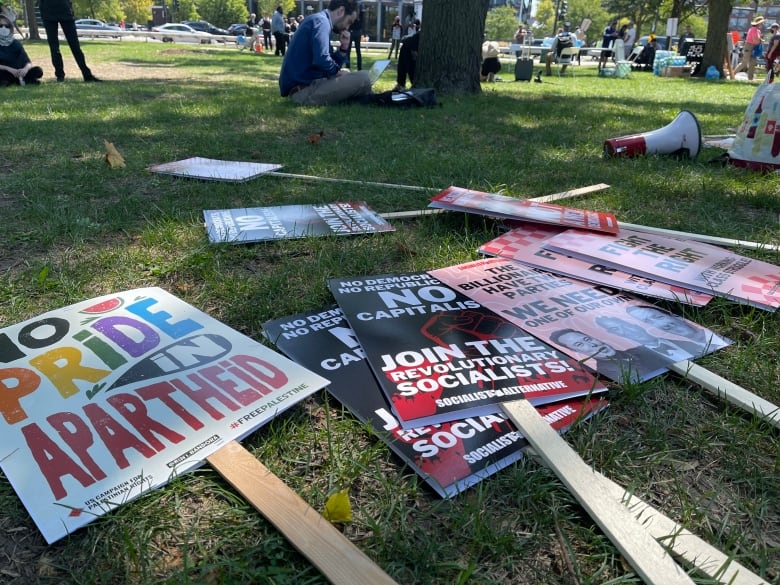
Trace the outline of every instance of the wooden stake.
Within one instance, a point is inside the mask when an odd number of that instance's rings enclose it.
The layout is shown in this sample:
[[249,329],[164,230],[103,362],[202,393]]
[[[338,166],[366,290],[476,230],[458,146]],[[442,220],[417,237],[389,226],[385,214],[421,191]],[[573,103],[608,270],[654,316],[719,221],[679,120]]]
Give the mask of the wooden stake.
[[232,441],[207,458],[208,463],[259,511],[269,521],[334,585],[353,585],[361,583],[384,585],[398,585],[328,521],[301,498],[236,441]]
[[527,400],[502,403],[502,408],[544,461],[556,474],[623,555],[631,566],[646,583],[654,585],[693,584],[692,580],[653,537],[646,531],[640,528],[630,511],[613,498],[605,497],[596,478],[594,470],[587,465],[550,426]]
[[689,360],[684,360],[670,365],[669,369],[686,379],[690,380],[699,385],[712,394],[720,398],[724,398],[730,403],[748,412],[757,414],[762,417],[775,427],[780,429],[780,408],[768,401],[700,366]]
[[634,224],[623,222],[619,222],[619,227],[666,236],[678,238],[689,239],[720,246],[731,247],[741,247],[762,250],[767,250],[780,251],[780,246],[771,244],[764,244],[755,242],[738,240],[706,235],[684,232]]
[[[769,585],[763,579],[733,559],[686,529],[638,497],[628,492],[621,486],[594,470],[594,480],[600,484],[598,488],[608,497],[628,508],[638,523],[644,529],[663,546],[688,563],[719,583],[726,585]],[[533,448],[529,448],[529,456],[536,453]]]
[[425,187],[376,182],[323,177],[285,173],[273,171],[264,174],[266,175],[287,178],[293,178],[303,180],[323,182],[333,182],[349,184],[374,186],[404,189],[422,191],[438,191],[442,190],[434,187]]

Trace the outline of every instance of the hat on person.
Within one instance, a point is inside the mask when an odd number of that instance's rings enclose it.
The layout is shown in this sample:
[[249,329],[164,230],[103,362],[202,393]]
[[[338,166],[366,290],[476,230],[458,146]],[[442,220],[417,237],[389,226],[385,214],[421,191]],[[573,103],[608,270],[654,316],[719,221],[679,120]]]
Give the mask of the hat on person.
[[17,19],[17,14],[10,6],[6,5],[2,6],[2,10],[0,10],[0,17],[7,19],[9,23],[14,24]]
[[766,19],[762,16],[757,16],[752,20],[751,24],[752,26],[756,26],[762,24],[765,20]]
[[770,29],[775,28],[780,28],[780,24],[777,22],[772,22],[769,27]]

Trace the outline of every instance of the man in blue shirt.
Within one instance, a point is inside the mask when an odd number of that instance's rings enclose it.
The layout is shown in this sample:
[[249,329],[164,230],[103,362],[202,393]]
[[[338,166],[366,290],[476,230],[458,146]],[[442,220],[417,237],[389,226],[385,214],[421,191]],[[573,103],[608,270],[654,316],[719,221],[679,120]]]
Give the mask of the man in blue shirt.
[[[314,105],[328,105],[371,93],[371,80],[365,71],[352,72],[341,67],[348,63],[350,36],[349,28],[357,17],[357,2],[353,0],[331,0],[327,9],[305,18],[294,35],[283,61],[279,81],[281,95],[299,104]],[[338,51],[330,47],[331,32],[339,35],[340,45]]]

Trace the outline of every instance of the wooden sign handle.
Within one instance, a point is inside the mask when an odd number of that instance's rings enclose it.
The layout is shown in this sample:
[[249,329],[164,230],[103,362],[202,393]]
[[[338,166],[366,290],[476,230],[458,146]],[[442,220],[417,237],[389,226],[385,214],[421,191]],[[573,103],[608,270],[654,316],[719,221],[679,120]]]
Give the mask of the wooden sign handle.
[[255,508],[285,536],[295,548],[305,556],[333,585],[352,585],[363,583],[397,585],[390,577],[327,520],[307,503],[236,441],[232,441],[207,458],[208,463]]
[[724,398],[730,403],[748,412],[757,414],[775,427],[780,429],[780,407],[764,399],[700,366],[689,360],[684,360],[670,365],[669,369],[683,377],[692,381],[719,398]]
[[654,585],[690,584],[694,583],[671,556],[649,533],[640,526],[627,508],[604,492],[593,471],[579,456],[552,428],[526,400],[502,403],[502,408],[550,469],[551,468],[623,555],[631,566],[646,583]]

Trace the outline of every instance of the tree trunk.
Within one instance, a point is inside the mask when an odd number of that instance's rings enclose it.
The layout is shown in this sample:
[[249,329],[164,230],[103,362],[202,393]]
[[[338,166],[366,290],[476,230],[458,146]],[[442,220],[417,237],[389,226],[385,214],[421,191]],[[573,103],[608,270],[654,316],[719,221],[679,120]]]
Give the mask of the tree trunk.
[[480,78],[481,56],[481,49],[489,0],[425,0],[418,58],[414,82],[415,87],[432,87],[441,95],[477,94],[481,92]]
[[24,0],[25,10],[25,18],[29,33],[29,39],[34,40],[41,40],[36,18],[36,4],[35,0]]
[[721,74],[721,76],[725,76],[723,68],[724,63],[724,59],[729,57],[727,54],[728,46],[726,37],[728,30],[729,17],[732,10],[732,0],[709,0],[709,22],[705,46],[699,75],[704,75],[709,66],[715,66]]

